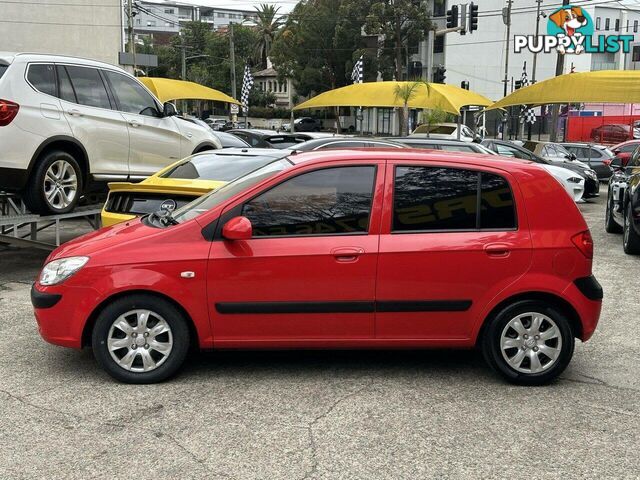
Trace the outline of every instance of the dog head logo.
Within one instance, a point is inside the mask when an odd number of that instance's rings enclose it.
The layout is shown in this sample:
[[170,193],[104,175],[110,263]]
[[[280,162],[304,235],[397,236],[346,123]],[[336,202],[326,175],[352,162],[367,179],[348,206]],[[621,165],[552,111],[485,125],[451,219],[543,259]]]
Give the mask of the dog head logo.
[[549,15],[548,28],[549,35],[554,35],[558,37],[560,41],[557,50],[561,53],[574,53],[579,54],[584,51],[584,37],[593,35],[593,23],[591,18],[587,12],[580,7],[572,6],[568,6],[559,9]]

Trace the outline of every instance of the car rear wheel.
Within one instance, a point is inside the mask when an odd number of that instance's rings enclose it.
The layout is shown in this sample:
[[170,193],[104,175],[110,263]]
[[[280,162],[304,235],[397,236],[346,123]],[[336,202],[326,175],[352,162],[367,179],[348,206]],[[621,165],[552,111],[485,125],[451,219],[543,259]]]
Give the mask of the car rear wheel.
[[489,320],[484,332],[481,345],[484,357],[489,365],[511,383],[522,385],[541,385],[549,383],[560,375],[570,362],[574,349],[574,336],[568,319],[559,311],[550,305],[539,301],[521,301],[506,308]]
[[633,222],[631,206],[629,202],[626,207],[624,216],[623,239],[623,248],[625,253],[635,255],[640,253],[640,237],[633,226]]
[[621,233],[622,229],[616,222],[613,217],[613,197],[610,196],[607,201],[605,217],[605,231],[608,233]]
[[27,206],[32,212],[42,214],[61,214],[70,212],[75,208],[82,193],[82,171],[76,159],[65,151],[50,151],[39,159],[25,191],[24,200]]
[[154,383],[162,381],[176,373],[183,363],[189,348],[189,330],[184,316],[176,307],[166,300],[146,295],[130,295],[116,300],[107,306],[98,316],[92,335],[92,344],[96,360],[113,378],[126,383]]

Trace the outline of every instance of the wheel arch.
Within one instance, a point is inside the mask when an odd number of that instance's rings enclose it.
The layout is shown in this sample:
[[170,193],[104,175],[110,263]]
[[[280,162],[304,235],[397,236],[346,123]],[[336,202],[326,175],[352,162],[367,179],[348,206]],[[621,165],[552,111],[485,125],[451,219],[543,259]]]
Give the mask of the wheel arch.
[[561,297],[552,293],[533,291],[531,292],[526,292],[514,295],[507,298],[498,303],[484,318],[476,336],[475,345],[478,346],[482,340],[486,327],[490,319],[509,306],[515,303],[528,300],[545,302],[557,309],[568,318],[574,337],[581,338],[583,333],[582,324],[578,313],[574,307],[567,301]]
[[216,145],[210,142],[202,142],[195,147],[192,153],[193,154],[199,153],[210,150],[214,150],[218,149]]
[[144,295],[162,299],[170,303],[182,313],[187,321],[190,337],[190,348],[196,348],[199,344],[199,335],[191,316],[185,308],[178,302],[174,299],[162,293],[156,291],[144,289],[132,289],[118,292],[106,298],[96,306],[89,316],[83,328],[81,340],[81,347],[86,347],[91,345],[91,335],[97,318],[107,305],[116,300],[131,295]]
[[30,161],[28,169],[28,176],[30,176],[36,163],[43,154],[56,150],[61,150],[66,152],[73,156],[78,162],[82,171],[83,179],[83,188],[87,186],[90,172],[90,166],[87,152],[83,145],[76,139],[72,137],[63,135],[50,137],[46,140],[37,148]]

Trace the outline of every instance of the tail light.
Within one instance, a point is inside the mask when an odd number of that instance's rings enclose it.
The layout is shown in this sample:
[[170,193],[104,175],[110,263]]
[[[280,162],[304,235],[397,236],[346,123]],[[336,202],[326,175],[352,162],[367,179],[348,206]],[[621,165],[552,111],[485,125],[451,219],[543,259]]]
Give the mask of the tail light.
[[571,239],[574,244],[587,259],[593,259],[593,255],[594,249],[593,240],[589,230],[587,230],[574,235]]
[[5,126],[9,124],[14,119],[18,112],[19,108],[19,104],[9,101],[0,99],[0,126]]
[[610,166],[612,159],[605,159],[601,161],[603,162],[602,163],[607,166]]

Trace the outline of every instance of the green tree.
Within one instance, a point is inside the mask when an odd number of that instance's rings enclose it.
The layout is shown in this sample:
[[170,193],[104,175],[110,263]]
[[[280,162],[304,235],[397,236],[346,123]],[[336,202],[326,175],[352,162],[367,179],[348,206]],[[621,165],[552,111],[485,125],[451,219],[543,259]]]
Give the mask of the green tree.
[[427,138],[429,137],[431,128],[433,126],[445,122],[450,118],[450,114],[441,109],[436,108],[434,109],[424,109],[421,116],[422,124],[428,126],[427,131]]
[[268,4],[261,4],[256,10],[258,19],[256,28],[257,40],[255,47],[255,59],[257,64],[266,69],[267,62],[267,58],[270,54],[272,45],[277,32],[283,24],[282,18],[277,18],[278,8]]
[[424,84],[423,82],[419,81],[413,82],[405,82],[397,84],[394,89],[394,94],[396,98],[402,100],[403,104],[402,114],[402,121],[400,127],[401,135],[405,136],[408,135],[408,125],[409,111],[408,104],[416,95],[420,86]]

